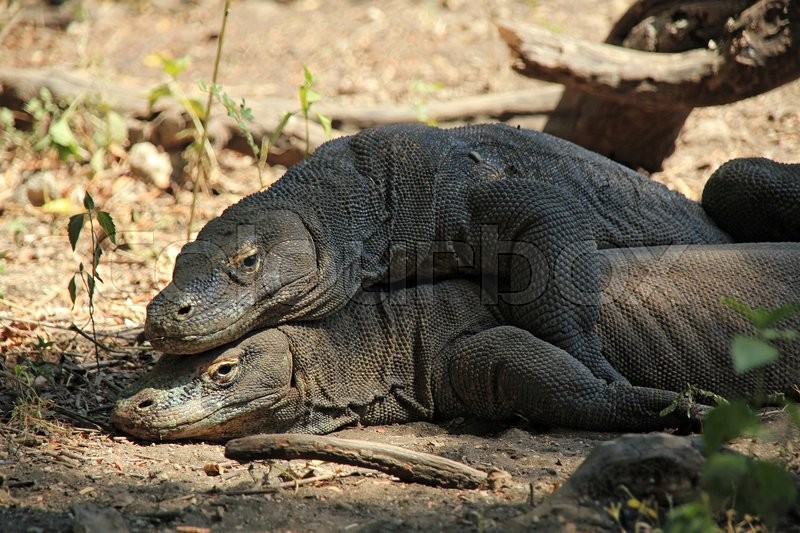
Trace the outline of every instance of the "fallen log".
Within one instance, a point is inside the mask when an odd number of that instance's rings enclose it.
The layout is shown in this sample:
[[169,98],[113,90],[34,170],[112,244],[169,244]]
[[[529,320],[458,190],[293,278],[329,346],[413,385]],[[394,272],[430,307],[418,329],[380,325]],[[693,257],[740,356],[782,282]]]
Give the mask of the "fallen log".
[[[33,69],[0,68],[0,106],[21,109],[45,87],[56,99],[68,102],[85,95],[98,95],[102,101],[116,111],[137,120],[137,140],[147,140],[170,151],[182,149],[189,141],[181,133],[192,129],[192,124],[184,109],[174,99],[164,98],[151,109],[147,106],[147,90],[131,88],[53,68]],[[425,116],[442,124],[462,123],[467,121],[493,119],[503,120],[513,117],[546,117],[554,110],[564,89],[555,85],[526,90],[469,96],[450,101],[431,101],[426,105]],[[321,102],[314,107],[317,111],[332,118],[335,137],[342,132],[397,123],[411,123],[419,121],[419,113],[409,105],[359,106],[343,105],[332,102]],[[255,118],[248,126],[258,146],[264,137],[271,137],[284,113],[295,109],[298,104],[289,98],[266,97],[246,100]],[[288,166],[305,157],[305,125],[299,117],[293,117],[287,124],[283,135],[271,150],[269,162]],[[224,147],[250,154],[248,143],[233,120],[218,111],[209,124],[212,143],[216,148]],[[321,127],[315,123],[311,127],[311,150],[326,140]]]
[[508,475],[504,473],[486,473],[455,461],[434,455],[379,443],[324,436],[299,434],[263,434],[240,438],[228,441],[225,447],[225,454],[227,458],[243,461],[274,459],[315,459],[377,470],[396,477],[403,481],[452,488],[490,488],[499,480],[507,479]]
[[[504,119],[516,116],[548,115],[553,112],[563,93],[563,88],[556,86],[546,86],[539,88],[469,96],[449,101],[429,101],[425,107],[425,116],[439,123],[455,123],[478,119]],[[334,127],[342,129],[373,127],[399,123],[411,123],[419,121],[419,113],[410,106],[344,106],[321,102],[316,109],[332,118]]]

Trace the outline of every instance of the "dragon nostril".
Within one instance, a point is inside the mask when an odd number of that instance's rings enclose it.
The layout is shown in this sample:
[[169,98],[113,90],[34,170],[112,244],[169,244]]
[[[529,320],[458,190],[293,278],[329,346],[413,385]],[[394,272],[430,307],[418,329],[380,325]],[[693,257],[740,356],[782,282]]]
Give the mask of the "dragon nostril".
[[177,312],[178,316],[184,318],[190,314],[192,310],[192,306],[187,304],[180,307],[179,308]]
[[153,406],[154,405],[154,401],[150,399],[146,399],[141,402],[137,407],[139,410],[145,410]]

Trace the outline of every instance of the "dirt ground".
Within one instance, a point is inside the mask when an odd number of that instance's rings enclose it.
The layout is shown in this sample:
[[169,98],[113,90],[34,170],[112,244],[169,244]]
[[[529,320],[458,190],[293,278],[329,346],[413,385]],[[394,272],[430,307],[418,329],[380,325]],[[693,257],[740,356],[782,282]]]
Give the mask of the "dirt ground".
[[[164,191],[132,175],[123,150],[94,175],[87,163],[61,163],[57,158],[13,145],[0,150],[0,344],[3,374],[0,391],[0,530],[9,532],[80,531],[307,531],[503,530],[566,480],[594,445],[616,434],[532,429],[460,420],[444,423],[346,429],[337,436],[383,442],[449,457],[482,469],[501,468],[513,475],[513,485],[496,491],[440,489],[397,482],[386,476],[315,461],[240,464],[223,458],[223,446],[208,444],[151,444],[132,441],[109,428],[108,412],[119,392],[149,367],[158,355],[139,340],[147,302],[169,279],[174,258],[185,239],[192,193],[176,185]],[[234,97],[295,97],[305,64],[315,74],[323,99],[344,105],[391,104],[401,106],[540,85],[511,72],[507,52],[494,31],[491,17],[515,18],[599,42],[628,4],[627,0],[557,2],[553,0],[299,1],[233,1],[219,78]],[[13,17],[16,1],[0,7],[0,67],[58,67],[147,92],[163,80],[162,71],[145,65],[145,57],[156,52],[175,57],[191,55],[192,65],[180,78],[187,90],[211,76],[223,1],[106,2],[73,0],[56,9],[31,1],[22,16]],[[694,111],[663,171],[652,177],[696,198],[706,178],[718,165],[731,157],[760,155],[788,162],[800,162],[800,83],[793,83],[767,94],[731,105]],[[93,313],[100,339],[108,349],[100,351],[97,366],[93,345],[69,326],[91,331],[88,301],[82,289],[73,309],[66,284],[82,263],[90,263],[85,239],[73,254],[67,239],[67,218],[80,206],[86,190],[114,217],[122,246],[105,248]],[[229,204],[260,187],[250,158],[223,151],[212,191],[198,196],[195,230]],[[738,446],[762,457],[781,456],[797,469],[799,454],[782,446],[782,437],[756,442],[741,440]],[[283,480],[340,473],[335,479],[255,494],[240,494]],[[42,190],[66,202],[47,210],[35,199]],[[267,178],[276,179],[283,169],[271,168]],[[442,84],[429,94],[421,84]]]

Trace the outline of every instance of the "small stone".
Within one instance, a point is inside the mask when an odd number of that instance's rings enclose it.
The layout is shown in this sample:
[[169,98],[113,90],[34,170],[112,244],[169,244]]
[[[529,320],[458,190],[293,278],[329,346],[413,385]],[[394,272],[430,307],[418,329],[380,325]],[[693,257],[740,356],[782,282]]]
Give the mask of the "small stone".
[[159,151],[157,147],[151,143],[147,142],[141,142],[132,146],[128,153],[128,160],[132,171],[135,175],[151,182],[157,187],[161,189],[169,188],[173,168],[170,159],[169,154]]
[[224,471],[222,467],[217,463],[207,463],[203,465],[203,469],[207,476],[217,476],[221,475]]
[[33,383],[34,390],[41,391],[49,388],[49,383],[47,379],[43,376],[36,376]]
[[43,171],[31,174],[25,181],[23,187],[24,195],[32,206],[39,207],[50,201],[59,197],[58,189],[55,176],[52,171]]

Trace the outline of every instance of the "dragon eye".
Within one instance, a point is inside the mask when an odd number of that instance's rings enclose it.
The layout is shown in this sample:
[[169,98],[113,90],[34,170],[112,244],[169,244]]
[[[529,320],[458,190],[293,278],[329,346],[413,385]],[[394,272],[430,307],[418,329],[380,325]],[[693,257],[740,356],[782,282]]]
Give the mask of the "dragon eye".
[[253,253],[242,260],[241,264],[244,269],[249,272],[255,271],[259,267],[260,259],[257,253]]
[[234,362],[223,362],[208,370],[208,375],[211,380],[219,384],[224,384],[229,382],[235,378],[238,373],[238,365]]

